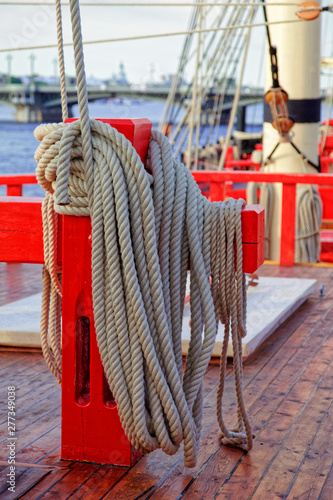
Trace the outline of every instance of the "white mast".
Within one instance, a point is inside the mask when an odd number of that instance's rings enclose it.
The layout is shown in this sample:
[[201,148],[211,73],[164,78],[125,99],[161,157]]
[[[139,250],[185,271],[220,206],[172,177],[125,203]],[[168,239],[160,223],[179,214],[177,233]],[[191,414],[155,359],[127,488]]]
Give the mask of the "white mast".
[[[289,114],[296,121],[290,132],[291,139],[301,152],[316,165],[318,164],[318,123],[320,119],[320,19],[309,21],[300,21],[294,24],[282,24],[270,26],[271,42],[277,49],[279,80],[281,87],[288,93],[289,99],[287,103]],[[317,170],[304,161],[287,140],[283,139],[272,157],[272,162],[265,167],[265,171],[282,173],[291,172],[307,172],[316,173]],[[279,262],[280,254],[281,215],[282,188],[278,185],[274,185],[274,205],[271,224],[270,259]],[[267,13],[268,21],[287,21],[297,19],[295,5],[288,5],[288,0],[281,0],[286,6],[269,6],[275,0],[267,0]],[[270,122],[270,111],[267,105],[264,122],[263,137],[263,149],[264,159],[269,156],[278,142],[281,138]],[[270,63],[267,57],[266,84],[266,91],[272,86]],[[300,185],[297,190],[297,199],[308,188]]]

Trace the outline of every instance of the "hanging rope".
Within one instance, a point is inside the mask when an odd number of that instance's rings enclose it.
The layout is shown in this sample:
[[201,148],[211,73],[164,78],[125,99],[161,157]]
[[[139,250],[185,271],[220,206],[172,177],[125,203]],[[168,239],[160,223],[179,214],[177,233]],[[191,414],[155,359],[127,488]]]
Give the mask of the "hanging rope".
[[62,117],[65,122],[68,118],[68,112],[67,95],[66,88],[65,65],[64,59],[63,40],[62,20],[61,7],[61,0],[56,0],[56,11],[57,33],[58,50],[59,68],[60,75],[61,97]]
[[[189,171],[172,157],[171,148],[164,136],[156,132],[152,134],[147,168],[152,171],[153,176],[147,173],[130,143],[119,133],[102,122],[91,121],[94,165],[94,191],[90,200],[86,181],[79,121],[66,125],[40,125],[34,134],[42,142],[36,153],[38,182],[49,192],[48,200],[60,184],[71,200],[70,205],[58,205],[57,194],[55,208],[58,213],[91,215],[92,224],[92,261],[94,314],[97,339],[108,382],[117,402],[118,411],[126,433],[134,446],[145,452],[161,447],[167,453],[175,452],[184,438],[185,464],[194,466],[202,412],[202,381],[215,342],[218,318],[226,325],[225,346],[222,354],[218,412],[220,423],[222,418],[221,403],[224,384],[224,373],[230,326],[233,345],[237,394],[241,423],[231,432],[221,425],[226,441],[247,449],[251,448],[251,433],[241,396],[242,337],[245,333],[243,304],[245,300],[242,271],[240,217],[243,200],[211,204],[202,196]],[[181,331],[187,264],[190,256],[191,266],[191,339],[183,383],[181,379]],[[57,161],[66,155],[71,165],[69,171],[59,168]],[[237,267],[233,245],[236,237]],[[213,282],[209,286],[210,273]]]
[[[157,131],[152,133],[146,169],[129,141],[109,125],[89,119],[78,1],[71,0],[71,11],[81,120],[68,124],[48,124],[37,127],[35,137],[42,142],[36,152],[38,183],[48,192],[43,207],[45,257],[47,270],[43,302],[43,347],[48,365],[61,383],[61,336],[60,319],[61,271],[56,264],[56,213],[90,216],[92,225],[92,285],[95,327],[98,345],[108,383],[117,403],[118,412],[124,429],[131,443],[144,454],[161,447],[168,454],[174,454],[184,440],[185,466],[195,466],[202,416],[202,381],[214,346],[219,319],[225,326],[225,337],[221,360],[221,373],[217,405],[217,412],[224,443],[237,445],[246,450],[252,447],[252,436],[242,397],[242,338],[245,334],[245,294],[242,267],[241,211],[244,200],[211,203],[203,197],[190,172],[179,162],[173,159],[171,147],[165,137]],[[230,335],[233,343],[237,405],[237,424],[233,430],[227,430],[222,418],[222,406],[227,348]],[[191,265],[191,338],[183,380],[182,371],[181,332],[188,261]],[[51,294],[51,307],[46,299]]]
[[318,262],[321,248],[320,237],[320,225],[322,217],[322,204],[320,196],[316,187],[310,185],[307,190],[302,192],[302,194],[298,197],[297,202],[296,234],[295,249],[295,262],[299,263],[310,262]]

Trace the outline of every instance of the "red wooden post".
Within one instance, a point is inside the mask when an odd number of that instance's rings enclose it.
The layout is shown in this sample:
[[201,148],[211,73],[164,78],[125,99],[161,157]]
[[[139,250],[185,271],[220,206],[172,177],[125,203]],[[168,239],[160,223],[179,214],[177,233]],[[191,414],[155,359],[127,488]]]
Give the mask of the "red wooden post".
[[[58,237],[63,242],[63,255],[61,255],[61,244],[58,243],[58,263],[63,265],[63,380],[62,403],[62,459],[93,461],[121,465],[132,465],[139,456],[127,440],[120,423],[115,403],[106,383],[97,346],[93,317],[91,286],[91,226],[89,217],[61,216],[59,220],[59,230]],[[41,199],[35,198],[1,197],[0,202],[0,261],[31,262],[43,262]],[[264,235],[263,225],[264,219],[262,206],[245,207],[242,212],[244,272],[254,272],[263,262]],[[149,141],[151,124],[146,120],[110,120],[111,124],[129,138],[144,162]]]
[[42,198],[18,197],[12,197],[2,196],[0,199],[0,262],[5,262],[44,263],[43,242],[42,215],[41,208],[42,202]]
[[[130,444],[122,428],[117,411],[117,406],[106,382],[97,344],[93,314],[91,280],[91,224],[90,217],[63,216],[63,301],[62,322],[63,326],[62,369],[62,442],[61,457],[65,459],[131,466],[137,461],[140,455]],[[145,163],[151,131],[151,123],[147,120],[106,120],[101,120],[110,124],[130,140]]]
[[219,201],[223,201],[225,198],[224,187],[225,189],[225,183],[217,182],[210,182],[209,197],[210,201],[212,202]]
[[282,213],[281,228],[280,251],[280,265],[292,266],[294,263],[295,237],[296,211],[296,184],[283,183],[282,200]]
[[250,205],[244,207],[241,214],[242,236],[243,264],[243,272],[249,273],[253,273],[264,263],[265,257],[265,211],[263,205]]
[[22,190],[23,186],[21,185],[7,185],[7,189],[6,192],[7,196],[22,196],[23,188]]

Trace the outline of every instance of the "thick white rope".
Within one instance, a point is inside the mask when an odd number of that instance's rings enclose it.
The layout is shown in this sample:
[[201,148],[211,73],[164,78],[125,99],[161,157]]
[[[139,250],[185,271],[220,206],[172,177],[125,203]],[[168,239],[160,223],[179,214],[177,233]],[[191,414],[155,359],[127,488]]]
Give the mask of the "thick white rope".
[[[295,251],[295,263],[319,262],[320,253],[320,227],[322,216],[322,202],[316,186],[309,186],[309,188],[297,196],[296,205]],[[267,183],[259,184],[251,182],[247,186],[247,204],[256,204],[260,202],[265,208],[265,258],[270,260],[270,240],[272,228],[272,217],[274,201],[274,192],[273,185]],[[260,201],[258,195],[258,189],[262,190],[261,191]]]
[[[225,346],[221,362],[221,377],[218,406],[219,420],[226,443],[237,444],[246,449],[251,448],[251,433],[241,396],[241,337],[245,334],[244,301],[240,215],[244,202],[232,200],[212,204],[202,196],[190,172],[172,157],[171,147],[163,134],[152,132],[147,168],[152,174],[147,173],[132,145],[120,134],[108,125],[92,120],[93,190],[88,193],[79,120],[68,125],[58,124],[40,125],[35,132],[36,138],[42,141],[36,152],[37,176],[40,185],[50,193],[47,199],[55,199],[55,210],[62,214],[90,215],[92,222],[92,265],[94,314],[97,339],[108,382],[115,397],[122,424],[132,444],[145,453],[160,447],[168,454],[176,452],[183,439],[186,466],[195,465],[198,440],[200,436],[202,405],[202,381],[214,345],[219,318],[226,324],[226,346],[231,328],[234,353],[239,420],[235,431],[227,431],[222,420],[221,405],[226,357]],[[181,330],[188,260],[191,264],[191,339],[183,382],[182,376]],[[60,205],[58,201],[68,194],[70,205]],[[68,169],[57,167],[60,157]],[[234,239],[237,247],[237,268],[234,248]],[[49,233],[47,241],[54,240]]]
[[66,88],[65,65],[64,59],[63,38],[62,20],[61,9],[61,0],[56,0],[56,11],[57,33],[58,50],[59,68],[60,75],[61,97],[62,117],[65,122],[68,118],[68,112],[67,95]]
[[[92,285],[95,329],[100,353],[108,382],[117,402],[117,408],[124,429],[131,443],[145,454],[159,447],[169,454],[175,453],[184,440],[185,466],[195,466],[201,426],[202,402],[202,381],[214,345],[219,317],[226,325],[226,336],[231,329],[234,352],[238,423],[233,431],[228,431],[223,424],[221,405],[224,382],[224,368],[221,375],[218,403],[218,416],[225,442],[250,449],[253,442],[241,392],[241,338],[245,333],[245,301],[242,265],[241,208],[245,202],[232,200],[212,205],[203,197],[190,172],[181,164],[173,159],[171,146],[162,134],[154,131],[150,142],[147,171],[129,141],[109,125],[89,119],[80,20],[79,4],[77,0],[70,1],[81,120],[68,124],[43,124],[35,130],[35,137],[42,142],[36,152],[38,182],[47,192],[43,210],[46,270],[45,291],[43,302],[43,350],[51,370],[61,382],[61,341],[60,314],[61,274],[56,261],[56,212],[63,214],[90,215],[92,226]],[[183,381],[182,371],[181,331],[188,260],[191,264],[192,325],[190,346]],[[227,259],[220,258],[219,248],[226,249]],[[212,259],[212,240],[217,257],[218,265]],[[210,288],[210,276],[213,266],[212,284],[214,296]],[[51,294],[51,309],[46,298]],[[217,228],[218,239],[211,227]],[[234,249],[234,239],[236,244],[237,260]],[[225,355],[220,362],[225,366]],[[56,301],[52,308],[53,296]]]

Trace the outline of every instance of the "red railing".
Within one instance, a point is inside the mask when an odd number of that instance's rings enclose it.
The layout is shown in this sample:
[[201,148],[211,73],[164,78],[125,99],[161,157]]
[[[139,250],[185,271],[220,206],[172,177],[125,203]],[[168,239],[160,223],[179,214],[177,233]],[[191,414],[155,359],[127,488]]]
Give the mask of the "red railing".
[[8,175],[0,175],[0,185],[4,185],[7,186],[6,193],[7,196],[22,196],[23,192],[23,185],[32,184],[37,184],[37,180],[35,174],[20,174],[18,175],[12,174]]
[[265,183],[282,183],[283,190],[282,199],[281,241],[280,250],[280,265],[294,265],[295,236],[296,214],[296,184],[310,184],[322,186],[333,186],[333,174],[294,174],[266,173],[250,171],[193,171],[192,173],[197,183],[209,183],[209,191],[205,193],[211,201],[216,201],[223,200],[225,196],[225,187],[226,183],[246,183],[250,182]]
[[324,173],[328,173],[329,171],[330,165],[333,165],[333,157],[331,156],[321,156],[320,158],[321,172]]
[[[282,183],[283,187],[282,208],[280,260],[280,265],[293,265],[294,261],[295,236],[296,198],[296,184],[312,184],[322,186],[333,186],[333,174],[290,174],[268,173],[249,171],[199,171],[192,171],[192,173],[197,183],[209,183],[209,191],[205,193],[212,202],[225,199],[226,185],[230,188],[231,183],[263,182],[268,183]],[[35,174],[23,174],[21,175],[6,175],[0,176],[0,185],[7,185],[7,195],[12,196],[22,196],[22,186],[26,184],[37,184]]]

